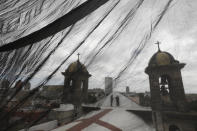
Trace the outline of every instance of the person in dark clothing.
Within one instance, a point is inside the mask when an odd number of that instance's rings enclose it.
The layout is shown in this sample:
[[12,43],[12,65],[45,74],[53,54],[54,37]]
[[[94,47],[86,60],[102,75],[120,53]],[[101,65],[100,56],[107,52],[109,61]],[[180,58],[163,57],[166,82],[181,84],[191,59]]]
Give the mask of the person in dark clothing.
[[119,96],[116,96],[116,104],[118,107],[120,103],[119,100]]
[[113,95],[111,95],[111,100],[110,98],[111,102],[111,106],[114,106],[112,105],[113,103]]

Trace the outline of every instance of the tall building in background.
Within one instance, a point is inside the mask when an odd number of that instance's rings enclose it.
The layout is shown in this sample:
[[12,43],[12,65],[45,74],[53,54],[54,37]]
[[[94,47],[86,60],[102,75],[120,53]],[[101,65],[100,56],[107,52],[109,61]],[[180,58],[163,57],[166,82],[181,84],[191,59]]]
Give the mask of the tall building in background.
[[126,89],[126,93],[129,94],[130,92],[129,86],[127,86]]
[[113,89],[113,78],[111,77],[105,77],[105,94],[108,95],[111,93],[112,93]]

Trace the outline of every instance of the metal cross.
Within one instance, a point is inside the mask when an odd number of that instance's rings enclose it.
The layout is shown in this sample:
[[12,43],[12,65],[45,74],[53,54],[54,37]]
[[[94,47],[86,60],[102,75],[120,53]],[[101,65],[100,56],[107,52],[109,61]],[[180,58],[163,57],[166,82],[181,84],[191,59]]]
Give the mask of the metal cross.
[[79,61],[79,57],[80,53],[76,54],[78,55],[78,59]]
[[158,46],[158,51],[160,51],[160,46],[158,45],[162,44],[158,41],[154,44],[157,44]]

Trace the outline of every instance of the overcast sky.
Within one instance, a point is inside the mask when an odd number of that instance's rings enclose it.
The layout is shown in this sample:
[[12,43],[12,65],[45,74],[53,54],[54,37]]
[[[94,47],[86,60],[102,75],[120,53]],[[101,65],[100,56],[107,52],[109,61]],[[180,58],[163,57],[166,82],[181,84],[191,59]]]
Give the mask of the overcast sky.
[[[144,91],[149,91],[149,86],[148,77],[144,72],[145,67],[146,67],[151,56],[157,51],[157,47],[154,43],[158,41],[162,42],[160,46],[162,51],[166,51],[172,54],[175,58],[181,62],[186,63],[186,67],[182,70],[182,74],[185,91],[188,93],[197,93],[197,76],[196,78],[197,70],[197,28],[197,0],[174,0],[169,9],[153,33],[150,39],[143,50],[134,62],[129,67],[123,75],[116,81],[117,83],[115,90],[124,91],[126,86],[129,86],[131,91],[143,92]],[[120,71],[125,65],[143,38],[151,29],[151,24],[162,10],[168,0],[145,0],[129,23],[127,27],[117,39],[103,50],[95,59],[88,69],[91,75],[89,86],[91,88],[104,88],[104,77],[109,76],[115,78]],[[80,52],[80,60],[83,64],[88,56],[94,55],[93,49],[95,48],[102,37],[106,36],[106,40],[109,38],[111,33],[116,30],[117,26],[128,12],[139,0],[120,0],[119,4],[101,25],[92,34],[83,45],[68,61],[59,71],[53,79],[47,84],[63,84],[64,77],[60,74],[67,68],[68,64],[77,60],[77,53]],[[35,78],[30,82],[34,85],[40,81],[50,73],[54,69],[58,66],[63,59],[68,56],[72,49],[81,41],[100,18],[105,14],[109,7],[115,3],[115,0],[111,0],[107,4],[103,6],[86,18],[78,23],[71,35],[65,40],[63,45],[58,49],[50,59],[47,64]],[[62,15],[66,13],[65,6],[61,5],[64,0],[56,0],[50,10],[44,10],[40,16],[31,26],[32,27],[28,32],[41,28]],[[61,37],[65,31],[58,33],[57,36],[57,42]],[[45,18],[47,13],[54,11],[57,10],[49,17]],[[102,47],[103,43],[99,43],[98,47]]]
[[[130,90],[140,92],[149,90],[148,76],[144,72],[144,70],[147,65],[150,58],[157,50],[157,46],[154,44],[157,40],[161,42],[161,50],[170,52],[178,61],[186,63],[186,65],[182,72],[185,90],[186,92],[193,93],[193,92],[197,93],[196,82],[197,78],[196,77],[197,71],[196,67],[197,63],[197,54],[196,52],[197,46],[195,46],[197,38],[197,1],[193,0],[178,0],[173,2],[170,8],[159,24],[159,25],[153,34],[151,39],[148,41],[146,46],[142,52],[135,61],[117,82],[116,90],[124,91],[126,86],[130,86]],[[109,76],[115,78],[117,74],[124,66],[144,35],[150,30],[150,24],[160,12],[168,0],[163,1],[155,0],[146,0],[139,9],[130,23],[117,40],[109,47],[103,50],[102,52],[88,69],[92,76],[90,79],[90,88],[104,88],[104,77]],[[81,53],[80,59],[82,63],[90,51],[94,48],[101,37],[105,35],[111,28],[115,28],[119,19],[124,16],[135,3],[135,1],[127,0],[122,0],[109,17],[89,38],[85,44],[81,47],[69,61],[68,63],[77,60],[77,52]],[[70,44],[66,44],[60,48],[51,60],[54,67],[58,65],[59,61],[67,56],[76,43],[81,40],[95,22],[106,10],[110,3],[110,2],[99,9],[90,16],[85,24],[82,24],[80,28],[75,35],[73,35],[66,41]],[[63,78],[60,71],[53,80],[48,84],[63,84]],[[68,67],[65,65],[61,70],[62,72]],[[52,70],[51,64],[49,64],[50,69]]]

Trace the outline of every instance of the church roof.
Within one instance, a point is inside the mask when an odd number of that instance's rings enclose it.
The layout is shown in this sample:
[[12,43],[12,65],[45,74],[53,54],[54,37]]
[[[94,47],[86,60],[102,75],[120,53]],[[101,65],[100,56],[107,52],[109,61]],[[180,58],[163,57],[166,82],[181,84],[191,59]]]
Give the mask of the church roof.
[[84,64],[83,64],[78,60],[74,62],[69,65],[68,68],[65,70],[66,71],[61,73],[65,75],[66,74],[71,74],[79,72],[77,73],[83,73],[89,75],[90,75],[88,71],[87,70],[87,69]]
[[70,64],[68,68],[67,69],[68,72],[75,72],[79,71],[88,72],[84,64],[83,64],[78,60]]
[[[95,110],[83,115],[83,116],[72,122],[62,126],[58,127],[51,131],[76,131],[80,130],[85,131],[130,131],[152,131],[154,130],[151,122],[147,123],[144,121],[142,116],[135,115],[135,114],[127,110],[143,110],[151,112],[150,108],[143,107],[130,100],[130,99],[121,94],[117,92],[113,92],[108,96],[101,100],[97,103],[96,104],[86,105],[86,107],[98,107],[102,108],[99,110]],[[111,107],[111,102],[110,102],[112,93],[114,97],[118,96],[120,101],[120,106],[118,107],[116,106],[116,102],[114,99],[113,103],[113,107]]]
[[151,58],[149,62],[149,66],[156,66],[169,65],[177,63],[180,63],[178,61],[174,59],[174,58],[170,53],[166,52],[165,52],[158,50],[159,51],[155,53]]

